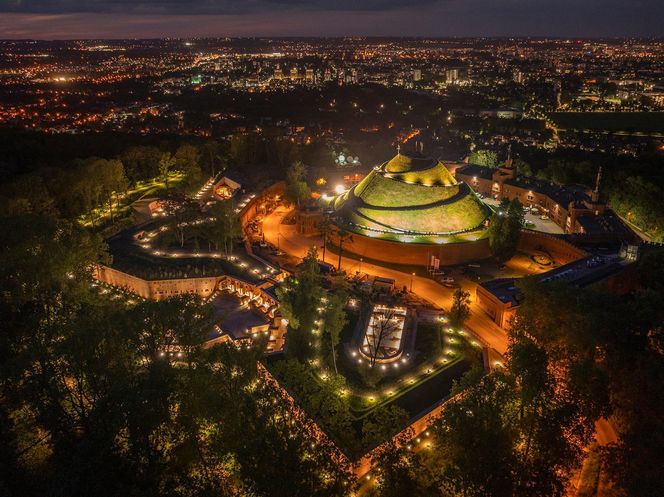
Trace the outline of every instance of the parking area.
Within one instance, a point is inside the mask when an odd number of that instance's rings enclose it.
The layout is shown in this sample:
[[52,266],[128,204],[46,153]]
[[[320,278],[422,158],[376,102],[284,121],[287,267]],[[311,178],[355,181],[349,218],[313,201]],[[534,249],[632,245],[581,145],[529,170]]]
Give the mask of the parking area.
[[[526,228],[546,233],[557,234],[564,234],[564,230],[546,216],[542,210],[536,208],[532,210],[526,208],[525,220],[527,224]],[[499,206],[500,202],[501,201],[488,198],[484,198],[483,202],[495,208]],[[545,216],[545,220],[541,218]]]

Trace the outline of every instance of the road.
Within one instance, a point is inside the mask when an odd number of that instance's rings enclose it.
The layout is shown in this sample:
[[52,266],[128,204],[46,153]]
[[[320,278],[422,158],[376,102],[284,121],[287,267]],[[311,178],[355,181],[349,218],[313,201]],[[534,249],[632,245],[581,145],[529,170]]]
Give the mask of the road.
[[[412,292],[437,306],[448,310],[451,306],[454,289],[445,287],[428,278],[416,276],[393,269],[345,257],[342,257],[341,266],[348,274],[354,274],[361,269],[362,273],[366,273],[370,275],[394,279],[397,286],[411,288],[412,278]],[[266,241],[278,247],[282,251],[292,256],[302,258],[312,246],[322,247],[322,238],[307,236],[298,233],[294,225],[281,224],[282,219],[290,210],[286,208],[281,206],[263,219],[262,226]],[[475,300],[475,289],[478,284],[464,279],[460,282],[463,289],[469,291],[471,295],[471,314],[466,323],[466,327],[487,342],[489,346],[493,348],[503,356],[507,350],[508,341],[506,332],[497,325],[480,309]],[[337,266],[338,256],[328,252],[324,261]]]

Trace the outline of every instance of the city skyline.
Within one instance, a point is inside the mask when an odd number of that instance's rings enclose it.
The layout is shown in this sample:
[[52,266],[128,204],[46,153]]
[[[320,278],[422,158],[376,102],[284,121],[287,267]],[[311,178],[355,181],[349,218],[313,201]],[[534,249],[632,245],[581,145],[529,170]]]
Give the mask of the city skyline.
[[91,2],[0,1],[0,39],[104,39],[179,37],[294,36],[382,36],[451,37],[478,36],[499,37],[503,36],[592,37],[658,37],[663,35],[659,20],[664,14],[664,4],[649,0],[628,3],[611,0],[593,0],[554,2],[511,0],[473,0],[468,2],[419,0],[412,2],[379,1],[335,2],[320,0],[309,2],[267,0],[247,2],[224,1],[208,2],[169,2],[154,0],[129,3],[102,0]]

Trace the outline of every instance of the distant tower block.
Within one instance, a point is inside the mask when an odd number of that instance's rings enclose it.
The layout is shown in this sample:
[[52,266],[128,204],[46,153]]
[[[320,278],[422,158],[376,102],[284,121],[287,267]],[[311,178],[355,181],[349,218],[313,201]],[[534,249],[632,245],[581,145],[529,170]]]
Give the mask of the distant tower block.
[[518,84],[523,84],[525,80],[524,75],[519,69],[514,69],[512,75],[513,77],[513,81]]
[[421,81],[422,77],[422,73],[420,69],[415,69],[413,72],[413,81],[416,82]]
[[314,70],[311,68],[307,68],[305,71],[305,80],[309,83],[313,83],[314,81]]
[[283,77],[283,72],[279,65],[277,67],[274,72],[274,79],[281,80]]
[[291,69],[290,74],[290,78],[293,79],[299,79],[299,75],[298,68],[295,66]]
[[459,70],[455,68],[453,69],[448,69],[446,72],[446,81],[449,85],[450,84],[457,82],[459,78]]

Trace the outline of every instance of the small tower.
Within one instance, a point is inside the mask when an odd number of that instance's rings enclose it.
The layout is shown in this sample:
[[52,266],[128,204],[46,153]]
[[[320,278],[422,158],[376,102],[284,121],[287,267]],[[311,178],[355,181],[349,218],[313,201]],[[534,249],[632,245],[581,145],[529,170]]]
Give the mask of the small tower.
[[595,187],[592,193],[591,194],[591,199],[593,203],[599,203],[599,190],[601,182],[602,174],[602,166],[600,166],[598,170],[597,176],[596,179]]
[[511,142],[508,146],[507,153],[507,158],[505,162],[505,167],[510,168],[513,166],[512,151],[512,146]]
[[592,211],[596,217],[604,213],[606,209],[606,205],[600,201],[600,193],[599,191],[601,183],[602,173],[602,167],[600,166],[597,174],[595,186],[594,190],[590,194],[590,202],[585,202],[586,208]]
[[495,170],[492,175],[492,180],[497,183],[501,184],[501,191],[502,189],[502,184],[505,180],[512,179],[510,180],[516,179],[517,173],[516,169],[513,167],[513,163],[511,151],[511,142],[508,146],[508,153],[507,158],[504,163]]

